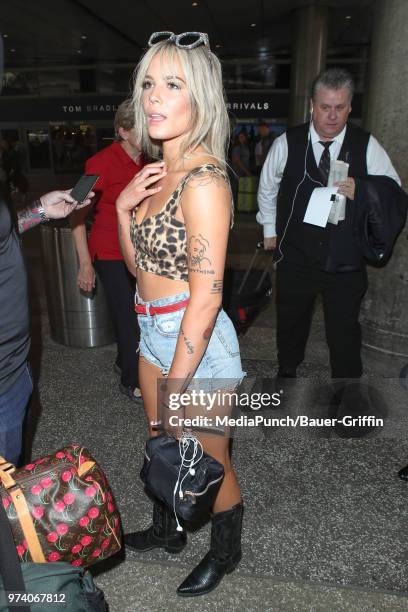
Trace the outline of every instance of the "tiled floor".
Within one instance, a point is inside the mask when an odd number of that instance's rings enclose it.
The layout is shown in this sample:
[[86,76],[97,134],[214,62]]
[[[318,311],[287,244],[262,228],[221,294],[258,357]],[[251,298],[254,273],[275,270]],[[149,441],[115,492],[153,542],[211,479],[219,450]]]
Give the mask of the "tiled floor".
[[[103,587],[112,612],[183,610],[308,611],[400,611],[408,609],[408,555],[407,550],[408,486],[396,477],[397,470],[408,458],[407,392],[398,379],[402,362],[365,351],[366,383],[370,388],[376,411],[386,416],[384,424],[361,439],[340,439],[332,428],[290,427],[266,422],[256,427],[236,427],[233,456],[246,505],[242,563],[234,574],[226,578],[215,592],[192,602],[177,599],[175,588],[208,548],[209,527],[189,535],[190,545],[176,558],[160,550],[140,556],[131,553],[100,573],[96,580]],[[144,494],[138,475],[146,433],[142,409],[119,394],[112,367],[115,354],[114,345],[93,349],[72,349],[51,341],[45,303],[38,229],[24,238],[32,286],[33,314],[33,357],[38,385],[33,402],[31,422],[32,454],[35,458],[74,441],[88,447],[105,469],[114,490],[126,530],[149,525],[151,504]],[[290,406],[271,412],[242,412],[241,416],[294,417],[302,415],[320,419],[328,416],[328,358],[321,317],[318,306],[299,384]],[[240,340],[244,368],[248,373],[246,390],[258,391],[261,378],[270,379],[277,367],[273,303]],[[231,239],[230,266],[245,267],[260,233],[251,216],[238,220]]]

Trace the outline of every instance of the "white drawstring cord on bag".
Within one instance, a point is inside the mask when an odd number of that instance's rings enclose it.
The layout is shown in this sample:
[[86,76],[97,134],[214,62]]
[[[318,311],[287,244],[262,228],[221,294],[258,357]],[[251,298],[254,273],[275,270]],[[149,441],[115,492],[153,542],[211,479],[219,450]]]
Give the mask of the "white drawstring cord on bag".
[[[178,520],[176,509],[176,494],[182,499],[183,497],[182,485],[185,479],[189,474],[193,476],[195,475],[195,471],[194,467],[201,459],[203,455],[203,450],[201,442],[193,435],[187,432],[183,431],[179,441],[179,446],[181,461],[177,481],[173,493],[173,509],[177,525],[176,531],[184,531]],[[192,443],[191,458],[187,457],[187,454],[190,449],[190,443]],[[187,470],[182,479],[181,476],[183,468]]]

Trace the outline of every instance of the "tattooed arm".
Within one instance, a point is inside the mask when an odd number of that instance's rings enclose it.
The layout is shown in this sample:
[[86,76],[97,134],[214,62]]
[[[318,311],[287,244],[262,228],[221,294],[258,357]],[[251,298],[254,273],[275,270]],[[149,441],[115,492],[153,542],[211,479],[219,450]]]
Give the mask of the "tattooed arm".
[[43,215],[39,214],[42,207],[40,199],[23,209],[17,212],[18,228],[19,233],[21,234],[30,229],[36,226],[46,220]]
[[58,219],[66,217],[76,208],[81,208],[89,205],[94,194],[92,191],[86,200],[78,206],[76,201],[70,196],[70,190],[64,191],[57,190],[46,194],[32,204],[17,213],[18,225],[19,233],[23,233],[28,230],[36,226],[42,222],[51,219]]
[[168,377],[170,379],[185,380],[188,375],[192,376],[197,368],[208,345],[217,316],[222,304],[222,286],[231,213],[231,195],[229,186],[224,179],[212,173],[207,173],[204,178],[200,175],[191,179],[183,193],[181,205],[186,227],[188,250],[190,301],[184,314],[175,353]]

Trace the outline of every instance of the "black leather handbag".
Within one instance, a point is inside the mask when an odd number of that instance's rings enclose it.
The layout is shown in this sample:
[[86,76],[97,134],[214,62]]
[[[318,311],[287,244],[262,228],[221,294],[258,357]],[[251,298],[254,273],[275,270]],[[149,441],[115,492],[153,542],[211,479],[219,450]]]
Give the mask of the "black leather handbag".
[[140,475],[148,492],[161,501],[179,518],[190,523],[200,522],[207,519],[220,487],[224,476],[224,470],[223,465],[202,450],[202,446],[196,437],[184,432],[179,440],[166,434],[150,439],[146,444],[144,463]]

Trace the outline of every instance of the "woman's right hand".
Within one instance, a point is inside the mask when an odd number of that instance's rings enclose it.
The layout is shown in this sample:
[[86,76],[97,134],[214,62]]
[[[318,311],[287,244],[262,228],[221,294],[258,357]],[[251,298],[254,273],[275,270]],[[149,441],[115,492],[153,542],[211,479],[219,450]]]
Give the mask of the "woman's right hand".
[[95,271],[93,266],[91,262],[87,262],[85,263],[81,263],[79,267],[78,275],[77,279],[78,287],[82,290],[86,292],[91,292],[95,286]]
[[131,211],[142,202],[145,198],[158,192],[161,190],[161,186],[157,187],[149,187],[164,177],[167,174],[164,161],[148,164],[136,175],[120,194],[116,202],[116,207],[118,213]]

